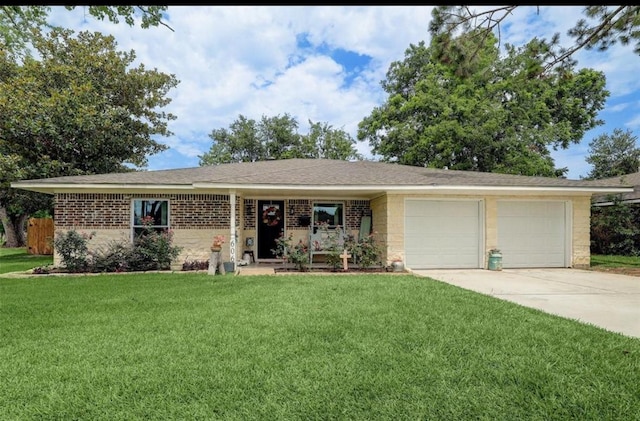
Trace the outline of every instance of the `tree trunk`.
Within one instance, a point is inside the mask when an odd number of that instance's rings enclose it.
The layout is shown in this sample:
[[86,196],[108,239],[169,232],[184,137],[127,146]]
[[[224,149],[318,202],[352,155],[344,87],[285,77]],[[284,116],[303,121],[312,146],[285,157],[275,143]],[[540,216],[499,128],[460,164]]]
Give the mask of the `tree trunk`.
[[21,215],[13,218],[8,215],[7,210],[4,206],[0,206],[0,221],[2,222],[6,238],[6,247],[13,248],[22,247],[26,246],[26,237],[24,229],[25,223],[28,215]]

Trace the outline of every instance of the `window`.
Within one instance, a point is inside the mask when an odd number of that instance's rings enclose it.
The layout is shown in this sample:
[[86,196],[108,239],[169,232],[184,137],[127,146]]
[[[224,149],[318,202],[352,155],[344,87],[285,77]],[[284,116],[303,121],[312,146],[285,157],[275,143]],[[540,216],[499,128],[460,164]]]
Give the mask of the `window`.
[[344,228],[344,203],[314,203],[313,208],[313,219],[314,227],[324,224],[328,225],[328,228],[332,229],[338,226]]
[[133,202],[133,235],[139,235],[147,227],[155,230],[156,231],[163,231],[169,228],[169,219],[168,210],[169,212],[168,200],[142,199],[135,199]]

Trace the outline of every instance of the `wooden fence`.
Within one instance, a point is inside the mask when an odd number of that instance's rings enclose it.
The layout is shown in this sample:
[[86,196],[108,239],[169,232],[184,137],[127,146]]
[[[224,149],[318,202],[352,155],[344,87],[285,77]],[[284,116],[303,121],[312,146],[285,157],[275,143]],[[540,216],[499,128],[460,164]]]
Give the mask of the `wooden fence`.
[[53,248],[54,226],[52,218],[29,218],[27,226],[27,250],[29,254],[40,255],[53,255]]

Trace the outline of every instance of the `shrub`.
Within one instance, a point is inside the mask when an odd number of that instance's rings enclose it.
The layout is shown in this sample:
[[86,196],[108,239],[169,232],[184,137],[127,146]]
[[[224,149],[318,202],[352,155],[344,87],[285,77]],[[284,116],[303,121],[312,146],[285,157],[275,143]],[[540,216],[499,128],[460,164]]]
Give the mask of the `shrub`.
[[347,245],[341,242],[342,235],[342,231],[339,227],[334,230],[327,230],[327,234],[326,247],[328,253],[326,255],[326,262],[334,271],[338,269],[342,264],[342,259],[340,256],[344,250]]
[[81,234],[74,230],[70,230],[57,236],[54,241],[54,248],[60,255],[63,266],[70,272],[82,272],[87,271],[89,264],[87,243],[95,233],[87,234],[85,233]]
[[596,254],[635,256],[640,255],[640,210],[637,206],[620,203],[620,200],[614,200],[614,205],[603,207],[592,207],[591,226],[591,253]]
[[209,266],[209,260],[196,260],[190,261],[188,260],[183,263],[182,268],[183,271],[202,270],[207,270]]
[[309,260],[309,256],[308,247],[301,240],[294,246],[292,246],[292,236],[291,233],[288,237],[280,236],[276,241],[276,249],[271,249],[278,258],[284,258],[289,262],[294,264],[299,271],[307,271]]
[[366,236],[355,243],[352,243],[350,252],[355,256],[356,261],[360,266],[362,268],[368,268],[376,264],[382,265],[380,257],[382,253],[382,249],[375,237],[375,233]]
[[34,274],[48,274],[50,273],[52,268],[51,265],[43,265],[45,266],[40,266],[33,269],[32,272]]
[[98,250],[92,254],[91,263],[91,270],[94,272],[121,272],[128,271],[133,253],[133,249],[130,243],[123,241],[111,241],[105,250]]
[[159,232],[149,228],[145,228],[144,231],[135,237],[132,254],[128,264],[131,270],[139,270],[143,271],[150,270],[160,270],[169,269],[172,261],[176,259],[182,248],[177,246],[172,246],[173,233],[167,230],[163,230]]

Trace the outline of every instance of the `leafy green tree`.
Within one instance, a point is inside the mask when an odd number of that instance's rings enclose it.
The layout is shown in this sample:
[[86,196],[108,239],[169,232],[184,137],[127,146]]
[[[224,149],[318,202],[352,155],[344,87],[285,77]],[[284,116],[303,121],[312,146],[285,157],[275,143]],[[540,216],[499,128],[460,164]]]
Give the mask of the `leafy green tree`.
[[[555,34],[549,42],[545,40],[540,42],[555,53],[548,56],[541,70],[548,70],[553,68],[558,64],[571,59],[574,54],[581,49],[605,51],[611,46],[617,43],[625,45],[635,42],[634,52],[640,55],[640,6],[631,5],[627,6],[613,6],[591,5],[584,8],[583,13],[585,17],[578,20],[573,28],[568,31],[568,35],[574,39],[574,44],[567,48],[559,47],[559,34]],[[497,6],[481,11],[472,10],[469,6],[437,6],[432,13],[432,19],[428,27],[433,38],[443,34],[453,34],[460,31],[467,32],[474,30],[478,37],[483,39],[496,32],[500,37],[500,25],[505,24],[516,8],[521,6]]]
[[[48,6],[26,6],[6,5],[0,7],[0,50],[9,55],[16,54],[20,55],[28,54],[27,47],[35,38],[39,37],[43,28],[53,28],[48,21],[48,16],[52,9]],[[173,29],[162,21],[163,13],[167,10],[167,6],[102,6],[95,5],[91,6],[82,6],[88,15],[100,20],[106,20],[118,24],[122,18],[129,27],[135,25],[135,18],[139,16],[141,28],[146,28],[153,26],[163,25],[173,31]],[[65,6],[67,10],[72,10],[79,6]]]
[[18,179],[42,178],[69,175],[129,171],[133,167],[144,167],[147,163],[147,156],[165,150],[166,146],[155,141],[154,136],[169,136],[168,122],[177,117],[160,109],[172,101],[165,95],[179,83],[175,76],[147,69],[141,64],[134,67],[135,53],[117,51],[114,38],[97,33],[81,32],[75,38],[72,31],[54,29],[47,37],[34,40],[34,46],[40,58],[25,57],[20,63],[0,51],[0,154],[8,158],[0,162],[4,170],[0,188],[0,213],[8,239],[10,230],[15,231],[16,242],[7,242],[7,246],[22,246],[20,223],[30,211],[26,204],[38,202],[28,193],[8,189],[8,184]]
[[343,130],[334,129],[326,123],[315,123],[309,120],[310,128],[309,134],[301,136],[298,132],[298,123],[291,115],[286,114],[282,116],[269,117],[263,116],[259,122],[241,115],[228,128],[214,129],[208,136],[214,141],[208,153],[199,156],[201,166],[235,162],[252,162],[270,159],[305,158],[357,159],[361,158],[355,149],[355,140]]
[[636,147],[637,137],[629,130],[614,129],[613,135],[603,134],[593,139],[589,144],[589,154],[585,159],[587,163],[591,164],[593,168],[585,178],[588,179],[599,179],[613,177],[638,172],[640,169],[640,148]]
[[591,210],[590,239],[591,237],[591,253],[596,254],[615,255],[636,256],[640,255],[640,209],[639,207],[624,203],[617,197],[612,197],[612,206],[593,206]]
[[310,129],[308,134],[302,137],[303,156],[307,158],[320,158],[344,160],[356,159],[360,160],[363,157],[355,150],[355,140],[346,132],[342,129],[335,129],[327,123],[313,122],[309,120]]
[[[565,63],[542,77],[540,71],[551,52],[536,38],[523,47],[506,46],[506,57],[499,57],[496,37],[491,34],[482,39],[474,31],[454,39],[445,33],[433,39],[428,48],[423,41],[406,49],[404,61],[392,62],[382,86],[389,98],[358,125],[358,140],[368,140],[373,152],[386,161],[418,166],[542,176],[562,176],[567,168],[556,169],[549,148],[566,148],[573,143],[579,143],[586,131],[602,123],[596,117],[609,93],[605,89],[605,78],[602,72],[586,69],[575,72],[571,63]],[[460,61],[466,62],[464,67],[459,66]]]

